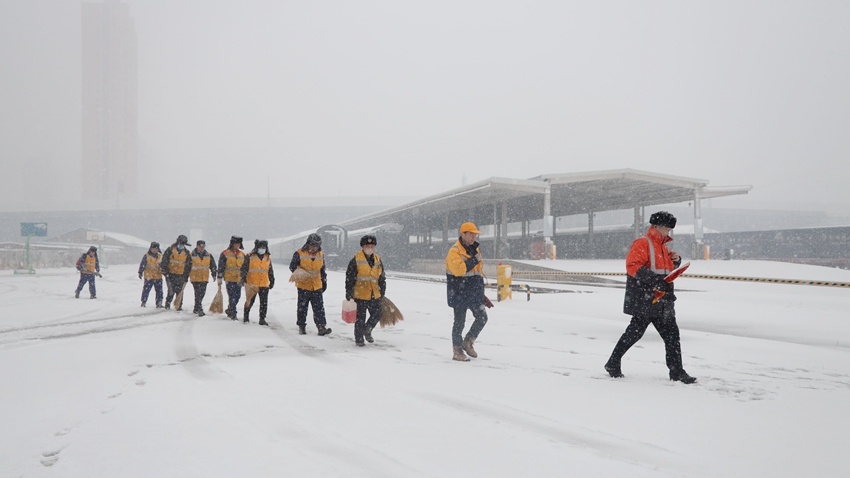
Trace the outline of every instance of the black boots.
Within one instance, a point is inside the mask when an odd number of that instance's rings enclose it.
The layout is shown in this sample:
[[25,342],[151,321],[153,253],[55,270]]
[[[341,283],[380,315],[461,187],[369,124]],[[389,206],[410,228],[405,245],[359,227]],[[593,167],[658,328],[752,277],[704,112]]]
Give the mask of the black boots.
[[144,307],[142,308],[146,307],[146,303],[145,302],[141,302],[141,307]]
[[324,336],[330,334],[332,331],[332,329],[328,328],[324,325],[317,325],[318,333],[319,336]]
[[299,330],[299,335],[306,335],[306,325],[300,325],[298,326]]
[[259,323],[259,325],[263,326],[267,326],[270,325],[266,322],[265,318],[260,318]]
[[677,370],[671,370],[669,376],[670,380],[675,381],[679,381],[685,384],[691,384],[696,382],[697,380],[696,378],[689,375],[682,368]]
[[621,368],[619,364],[614,364],[609,361],[609,362],[605,364],[604,368],[609,374],[610,378],[623,378],[624,376],[621,371]]
[[79,290],[78,292],[77,290],[75,293],[75,298],[79,298],[80,294]]
[[364,332],[364,337],[366,342],[373,343],[374,343],[374,339],[371,334],[373,327],[367,327]]

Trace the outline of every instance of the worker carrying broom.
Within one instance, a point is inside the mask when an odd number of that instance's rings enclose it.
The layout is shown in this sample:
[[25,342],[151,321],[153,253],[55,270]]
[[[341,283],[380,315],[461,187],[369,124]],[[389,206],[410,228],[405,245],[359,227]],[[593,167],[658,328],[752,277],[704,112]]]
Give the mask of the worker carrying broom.
[[318,335],[323,336],[330,334],[333,330],[327,326],[323,297],[323,294],[327,288],[327,277],[324,254],[322,250],[322,239],[319,234],[311,233],[302,248],[293,253],[289,268],[292,273],[290,281],[295,283],[297,290],[296,322],[301,336],[306,334],[306,324],[308,309],[312,305],[313,319],[318,331]]
[[[357,305],[357,310],[354,330],[355,342],[356,346],[365,346],[365,341],[373,343],[372,331],[381,319],[383,303],[381,299],[386,293],[386,280],[383,266],[380,256],[374,252],[378,241],[374,235],[364,235],[360,241],[361,249],[349,262],[346,273],[346,300],[354,300]],[[369,312],[369,320],[365,319],[367,311]]]
[[[461,224],[459,240],[449,249],[446,259],[447,291],[447,302],[454,312],[454,322],[452,332],[453,360],[462,361],[470,361],[469,357],[477,358],[478,354],[472,346],[488,320],[485,307],[490,308],[492,304],[484,293],[483,260],[477,239],[480,232],[472,221]],[[475,320],[464,339],[462,335],[465,324],[467,310],[471,310]]]
[[249,322],[249,314],[253,304],[255,296],[259,296],[260,300],[259,315],[259,325],[267,326],[266,318],[268,307],[268,298],[269,292],[274,286],[275,281],[273,268],[268,250],[268,240],[255,240],[255,247],[245,258],[240,270],[241,280],[245,288],[244,323]]

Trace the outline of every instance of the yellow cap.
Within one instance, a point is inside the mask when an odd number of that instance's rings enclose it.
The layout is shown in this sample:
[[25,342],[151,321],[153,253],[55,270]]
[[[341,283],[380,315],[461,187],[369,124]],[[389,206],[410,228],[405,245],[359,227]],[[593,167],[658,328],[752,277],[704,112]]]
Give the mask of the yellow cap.
[[470,232],[477,234],[481,233],[476,227],[474,223],[470,222],[467,222],[462,224],[460,228],[460,232],[461,234],[465,233]]

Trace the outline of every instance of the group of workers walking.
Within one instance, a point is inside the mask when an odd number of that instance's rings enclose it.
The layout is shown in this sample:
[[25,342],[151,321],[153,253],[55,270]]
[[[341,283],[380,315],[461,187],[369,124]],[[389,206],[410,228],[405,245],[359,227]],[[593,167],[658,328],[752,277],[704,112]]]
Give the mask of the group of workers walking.
[[[194,313],[204,317],[202,303],[208,282],[225,283],[228,296],[227,317],[237,321],[237,305],[245,288],[243,323],[247,322],[255,297],[260,298],[259,325],[267,325],[268,295],[276,283],[267,240],[256,240],[253,248],[246,256],[241,237],[232,235],[228,248],[221,253],[217,264],[201,239],[189,253],[187,236],[182,235],[162,253],[159,243],[152,242],[139,267],[139,278],[144,280],[140,306],[145,307],[152,287],[156,292],[156,307],[181,309],[182,289],[191,281],[195,294]],[[669,249],[670,231],[676,226],[676,218],[665,210],[651,215],[648,233],[634,241],[626,258],[627,277],[624,310],[632,318],[604,367],[612,378],[622,378],[621,362],[624,355],[643,335],[651,323],[664,340],[669,379],[689,384],[697,381],[683,369],[679,329],[676,321],[674,303],[676,299],[673,283],[663,280],[682,262],[679,254]],[[472,221],[461,224],[459,237],[446,255],[447,303],[453,309],[452,360],[466,362],[479,356],[473,345],[488,321],[486,309],[494,306],[484,293],[483,259],[477,239],[480,232]],[[355,345],[360,346],[375,342],[371,332],[381,320],[383,299],[386,292],[386,279],[382,259],[375,252],[377,237],[365,234],[360,241],[361,248],[348,263],[345,275],[345,298],[356,302]],[[321,337],[333,332],[327,325],[323,295],[327,288],[327,275],[321,235],[309,234],[304,245],[293,253],[289,268],[297,290],[296,323],[300,335],[305,335],[308,310],[312,307],[314,322]],[[88,281],[92,300],[96,298],[94,276],[99,274],[97,247],[93,247],[76,262],[81,276],[76,292],[76,298]],[[475,319],[467,333],[463,335],[468,310]],[[167,284],[167,294],[163,303],[162,278]]]

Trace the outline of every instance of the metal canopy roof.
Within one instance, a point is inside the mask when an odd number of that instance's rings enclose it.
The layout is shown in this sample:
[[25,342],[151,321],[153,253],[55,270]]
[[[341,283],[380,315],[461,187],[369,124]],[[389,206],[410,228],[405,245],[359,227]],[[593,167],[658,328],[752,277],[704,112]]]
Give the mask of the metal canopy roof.
[[368,227],[390,222],[403,224],[413,231],[432,231],[442,229],[445,223],[452,229],[465,221],[473,221],[477,224],[493,224],[504,205],[508,222],[542,219],[544,210],[544,194],[550,190],[552,216],[565,216],[662,204],[668,204],[747,193],[752,186],[707,188],[708,180],[675,176],[628,169],[544,175],[529,179],[492,178],[342,223],[347,228]]
[[348,229],[374,226],[384,223],[399,223],[408,226],[416,226],[416,229],[426,230],[428,226],[434,230],[442,229],[445,217],[453,227],[457,219],[462,222],[471,220],[480,222],[487,217],[492,221],[494,204],[522,204],[524,199],[534,199],[541,204],[537,209],[542,210],[542,197],[549,185],[544,181],[539,180],[515,179],[494,177],[488,179],[382,211],[364,216],[340,224]]

